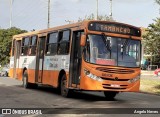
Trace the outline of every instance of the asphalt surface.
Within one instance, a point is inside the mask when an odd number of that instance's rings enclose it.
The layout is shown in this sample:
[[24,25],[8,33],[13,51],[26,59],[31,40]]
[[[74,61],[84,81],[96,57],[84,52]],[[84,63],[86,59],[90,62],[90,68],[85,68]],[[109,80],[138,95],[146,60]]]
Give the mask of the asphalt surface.
[[[150,108],[154,108],[154,111],[158,111],[159,114],[160,112],[160,96],[151,94],[139,93],[120,93],[112,100],[106,100],[103,93],[101,92],[74,92],[74,95],[70,98],[66,98],[62,97],[56,89],[49,87],[43,87],[41,86],[37,89],[24,89],[22,86],[22,82],[11,78],[5,77],[0,77],[0,108],[62,108],[75,108],[82,109],[82,114],[78,114],[78,115],[71,112],[69,114],[65,114],[65,116],[95,116],[107,116],[105,115],[100,113],[90,115],[92,114],[83,113],[83,109],[85,111],[86,108],[95,108],[94,112],[100,108],[126,108],[126,112],[128,107],[129,108],[136,109],[141,108]],[[64,116],[63,111],[52,115],[42,115],[47,117],[50,116]],[[111,117],[119,116],[123,116],[116,113],[115,114],[113,110],[111,110],[112,115],[108,114],[106,115],[108,116],[113,116]],[[24,117],[33,116],[41,116],[39,115],[13,115],[16,116],[26,116]],[[154,116],[151,114],[146,114],[144,116]],[[123,117],[128,117],[128,115],[124,113]],[[139,114],[137,115],[133,115],[134,117],[137,116],[141,116],[143,115]],[[153,115],[156,116],[160,116],[157,114]],[[0,117],[2,117],[5,115],[0,115]],[[14,116],[12,115],[6,115],[9,116]]]

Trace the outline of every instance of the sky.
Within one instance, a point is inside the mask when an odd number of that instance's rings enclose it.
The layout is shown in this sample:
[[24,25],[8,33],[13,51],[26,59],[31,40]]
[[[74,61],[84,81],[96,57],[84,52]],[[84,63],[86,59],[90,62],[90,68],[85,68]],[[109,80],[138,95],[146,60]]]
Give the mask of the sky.
[[[112,0],[112,13],[113,19],[119,22],[130,24],[139,27],[148,27],[149,24],[154,23],[153,19],[155,19],[160,16],[160,6],[156,4],[155,0]],[[39,30],[47,28],[48,6],[48,0],[13,0],[12,9],[12,26],[20,28],[29,31],[35,29],[35,30]],[[50,18],[50,27],[58,26],[61,25],[68,24],[67,20],[68,21],[71,21],[76,22],[80,18],[84,19],[86,15],[87,16],[88,16],[93,13],[95,14],[96,12],[96,6],[97,0],[49,0],[51,1]],[[0,0],[0,28],[5,29],[10,28],[10,1],[12,0]],[[99,15],[105,15],[109,16],[110,12],[110,0],[98,0],[98,11]]]

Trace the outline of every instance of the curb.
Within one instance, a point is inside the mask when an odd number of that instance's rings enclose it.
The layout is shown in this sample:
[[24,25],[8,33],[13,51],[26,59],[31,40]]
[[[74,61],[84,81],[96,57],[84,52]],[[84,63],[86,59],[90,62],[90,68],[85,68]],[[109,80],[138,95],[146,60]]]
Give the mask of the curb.
[[154,74],[154,71],[141,70],[142,75],[143,73],[146,74],[146,73],[149,74]]

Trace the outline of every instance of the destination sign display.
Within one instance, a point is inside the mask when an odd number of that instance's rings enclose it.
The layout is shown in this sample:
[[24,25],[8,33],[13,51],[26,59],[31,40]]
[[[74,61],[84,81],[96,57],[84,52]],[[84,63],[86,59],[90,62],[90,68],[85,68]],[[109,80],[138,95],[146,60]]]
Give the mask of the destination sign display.
[[106,32],[115,33],[127,35],[136,36],[141,36],[141,32],[140,29],[125,25],[116,23],[109,23],[111,22],[105,23],[93,22],[89,24],[88,29],[92,31],[97,31]]

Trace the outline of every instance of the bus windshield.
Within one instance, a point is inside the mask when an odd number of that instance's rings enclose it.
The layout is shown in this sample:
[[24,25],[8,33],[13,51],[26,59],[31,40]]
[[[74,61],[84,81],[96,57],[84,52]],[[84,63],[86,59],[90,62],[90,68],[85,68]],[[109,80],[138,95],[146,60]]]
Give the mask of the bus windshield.
[[94,64],[105,65],[119,66],[128,67],[140,67],[140,50],[141,52],[140,45],[140,41],[138,40],[129,39],[116,37],[111,37],[103,35],[90,35],[92,34],[88,35],[86,46],[85,55],[85,59],[86,61]]

